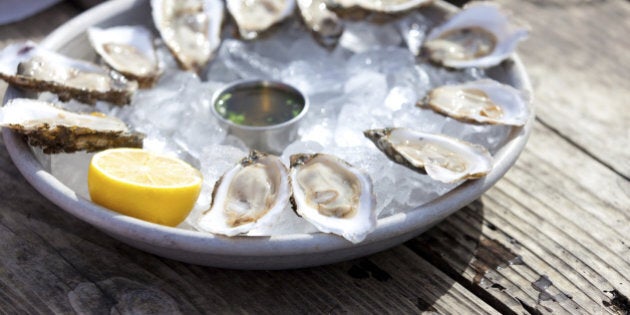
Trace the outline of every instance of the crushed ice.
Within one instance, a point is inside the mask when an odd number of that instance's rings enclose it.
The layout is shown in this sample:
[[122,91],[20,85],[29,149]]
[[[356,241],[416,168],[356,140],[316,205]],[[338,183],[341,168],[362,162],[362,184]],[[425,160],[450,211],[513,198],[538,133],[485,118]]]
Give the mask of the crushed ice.
[[[485,77],[484,70],[452,71],[420,61],[411,52],[417,50],[432,22],[419,13],[412,13],[403,19],[384,25],[361,22],[349,22],[338,46],[331,52],[319,46],[296,21],[288,21],[273,34],[265,38],[249,42],[229,38],[224,40],[215,60],[210,64],[201,79],[196,75],[178,70],[168,52],[163,49],[158,53],[166,70],[155,88],[136,92],[131,107],[112,107],[100,102],[97,109],[123,119],[137,130],[146,134],[145,148],[152,151],[179,157],[200,168],[204,176],[203,190],[195,208],[182,227],[187,228],[209,205],[214,182],[229,168],[246,155],[248,149],[239,139],[227,134],[210,113],[210,97],[221,86],[238,79],[266,78],[284,81],[297,87],[309,97],[311,107],[299,131],[300,138],[288,146],[281,156],[287,165],[289,155],[295,153],[325,152],[336,155],[369,173],[374,184],[379,218],[410,210],[448,192],[457,185],[440,183],[392,162],[361,134],[365,129],[391,127],[408,127],[427,132],[443,133],[485,146],[495,153],[508,135],[509,127],[468,125],[415,106],[416,101],[424,97],[429,90],[440,85],[464,82]],[[52,157],[52,173],[87,199],[86,182],[79,176],[68,177],[62,174],[74,173],[76,163],[85,163],[89,156],[56,155]],[[290,212],[282,222],[292,222],[283,228],[276,227],[271,234],[280,234],[315,231]],[[85,112],[83,106],[72,102],[65,105]],[[252,231],[256,235],[264,235],[270,231]],[[74,172],[64,172],[71,167]]]

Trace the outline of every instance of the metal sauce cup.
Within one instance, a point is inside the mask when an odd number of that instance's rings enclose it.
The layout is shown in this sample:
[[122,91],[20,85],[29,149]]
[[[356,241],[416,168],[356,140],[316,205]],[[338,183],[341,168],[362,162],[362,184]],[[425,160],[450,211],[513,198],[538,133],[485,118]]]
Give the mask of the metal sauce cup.
[[[228,133],[238,137],[252,149],[258,150],[274,154],[279,154],[283,151],[285,147],[296,139],[300,121],[306,114],[309,107],[309,103],[307,97],[297,89],[287,84],[278,81],[262,80],[244,80],[234,82],[215,92],[212,99],[212,111],[222,125],[228,129]],[[226,113],[220,113],[219,107],[221,100],[236,94],[240,91],[254,90],[256,89],[265,90],[270,93],[277,91],[288,95],[300,105],[301,109],[299,113],[290,119],[279,123],[261,126],[255,126],[237,123],[225,117]],[[253,102],[247,105],[247,112],[258,112],[263,111],[264,102]]]

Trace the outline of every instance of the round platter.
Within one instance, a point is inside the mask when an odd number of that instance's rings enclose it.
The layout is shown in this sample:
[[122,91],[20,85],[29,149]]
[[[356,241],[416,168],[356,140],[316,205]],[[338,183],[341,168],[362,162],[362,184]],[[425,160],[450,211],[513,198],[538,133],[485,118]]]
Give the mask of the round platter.
[[[7,129],[3,130],[5,145],[13,161],[23,175],[41,194],[66,211],[117,239],[137,248],[165,257],[194,264],[237,269],[287,269],[321,265],[350,259],[374,253],[399,244],[422,233],[451,214],[479,197],[502,177],[515,162],[525,145],[534,121],[533,109],[527,123],[522,127],[512,128],[503,145],[494,156],[494,168],[485,178],[466,182],[437,199],[404,213],[398,213],[378,220],[377,228],[361,243],[354,244],[338,236],[324,233],[287,235],[267,237],[226,237],[188,230],[157,225],[115,213],[82,198],[52,175],[38,160],[33,152],[20,135]],[[88,59],[95,57],[84,33],[87,28],[94,25],[104,27],[128,24],[142,24],[152,27],[149,1],[133,0],[117,0],[104,3],[80,15],[56,30],[40,44],[44,47],[72,57]],[[488,74],[495,79],[523,90],[530,90],[530,84],[523,66],[517,56],[513,56],[499,66],[488,70]],[[441,1],[437,1],[426,10],[427,14],[443,15],[456,9]],[[10,87],[6,92],[5,101],[22,96],[22,92]]]

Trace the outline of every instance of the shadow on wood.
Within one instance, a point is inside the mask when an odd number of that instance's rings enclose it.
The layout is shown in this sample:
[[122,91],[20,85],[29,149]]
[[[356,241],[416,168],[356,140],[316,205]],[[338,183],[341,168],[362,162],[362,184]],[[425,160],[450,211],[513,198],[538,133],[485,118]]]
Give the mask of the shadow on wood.
[[483,229],[497,230],[495,226],[484,220],[484,206],[481,199],[477,199],[442,222],[417,238],[404,244],[421,257],[446,274],[457,283],[472,292],[484,301],[503,313],[513,313],[510,309],[498,301],[486,291],[488,286],[498,290],[506,290],[500,284],[486,282],[486,274],[508,266],[522,263],[521,257],[514,253],[497,241],[487,237],[482,233]]
[[[4,256],[0,270],[4,275],[0,288],[4,295],[10,297],[10,304],[0,301],[0,309],[31,313],[41,310],[65,313],[70,312],[88,313],[107,309],[120,312],[149,312],[164,310],[192,313],[211,310],[215,312],[238,312],[303,313],[318,312],[383,313],[387,312],[406,313],[426,310],[455,311],[462,308],[456,304],[436,303],[439,298],[453,289],[454,280],[416,253],[432,259],[436,252],[426,243],[439,236],[436,231],[447,229],[450,223],[446,222],[433,229],[427,236],[411,242],[409,247],[401,246],[361,259],[321,267],[284,271],[244,271],[226,270],[186,264],[152,255],[120,243],[70,215],[34,191],[11,163],[6,150],[0,150],[1,173],[0,190],[4,191],[0,219],[0,250]],[[472,258],[484,211],[479,201],[461,211],[474,213],[473,220],[467,223],[474,232],[458,236],[453,246],[466,266]],[[461,288],[461,296],[473,295]],[[471,303],[466,299],[462,298],[462,303]],[[455,276],[460,270],[453,270]]]

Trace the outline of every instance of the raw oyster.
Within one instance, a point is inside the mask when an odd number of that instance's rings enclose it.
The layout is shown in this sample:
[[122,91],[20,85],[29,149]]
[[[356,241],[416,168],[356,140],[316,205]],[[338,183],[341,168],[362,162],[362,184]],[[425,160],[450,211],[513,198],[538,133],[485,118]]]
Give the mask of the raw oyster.
[[53,52],[38,47],[31,42],[20,44],[14,44],[7,47],[0,53],[0,78],[17,87],[38,91],[49,91],[58,95],[60,100],[65,101],[72,99],[91,104],[99,100],[107,101],[119,105],[128,104],[138,85],[135,81],[130,81],[115,71],[109,71],[91,63],[83,61],[71,59]]
[[328,10],[324,0],[297,0],[298,7],[300,11],[303,20],[307,27],[311,30],[318,42],[327,47],[334,46],[343,32],[343,25],[338,16],[332,11]]
[[0,126],[8,128],[26,136],[30,145],[41,147],[45,153],[72,152],[83,150],[90,152],[116,147],[142,147],[143,135],[130,132],[125,123],[116,118],[106,116],[100,113],[84,114],[73,113],[59,108],[50,103],[28,99],[13,99],[0,109]]
[[393,161],[420,172],[428,174],[433,179],[447,183],[451,183],[466,179],[473,179],[485,176],[492,169],[492,157],[484,147],[470,143],[444,135],[424,133],[406,128],[371,129],[364,132],[365,136],[372,140],[378,148],[382,151]]
[[375,198],[372,189],[372,181],[368,175],[335,156],[319,153],[321,154],[299,154],[290,156],[291,164],[290,176],[293,193],[292,201],[297,213],[312,224],[319,230],[326,233],[332,233],[340,235],[354,243],[360,242],[376,227]]
[[204,68],[213,57],[221,41],[220,36],[224,13],[224,6],[222,0],[151,0],[153,21],[162,38],[182,69],[197,72]]
[[119,72],[128,78],[137,81],[141,88],[147,88],[152,86],[159,77],[160,73],[157,56],[153,41],[153,37],[150,31],[144,27],[140,26],[120,26],[104,29],[93,27],[88,29],[88,37],[94,49],[98,53],[108,66]]
[[518,42],[526,38],[528,33],[527,28],[511,25],[506,15],[501,12],[498,4],[487,2],[473,2],[465,6],[463,10],[452,17],[445,23],[431,30],[426,39],[423,47],[432,61],[453,68],[476,67],[490,67],[498,64],[509,57],[515,49]]
[[273,25],[283,20],[294,12],[295,0],[226,0],[228,10],[234,19],[238,27],[241,37],[245,39],[254,39],[262,32],[268,29]]
[[272,225],[281,212],[286,208],[291,194],[289,184],[287,169],[278,157],[251,150],[249,155],[233,168],[226,172],[214,186],[211,208],[203,214],[198,223],[200,228],[209,232],[231,236],[247,232],[264,225]]
[[358,9],[363,10],[380,13],[393,14],[405,12],[433,2],[433,0],[326,0],[326,2],[331,8],[336,10],[351,11]]
[[429,107],[435,111],[461,121],[483,124],[497,124],[519,126],[524,125],[529,117],[529,94],[518,90],[510,86],[488,79],[485,79],[458,85],[447,85],[431,90],[425,100],[419,102],[418,106]]

